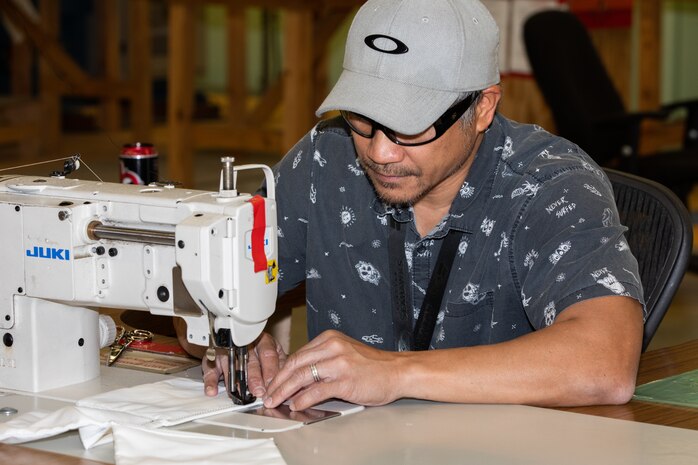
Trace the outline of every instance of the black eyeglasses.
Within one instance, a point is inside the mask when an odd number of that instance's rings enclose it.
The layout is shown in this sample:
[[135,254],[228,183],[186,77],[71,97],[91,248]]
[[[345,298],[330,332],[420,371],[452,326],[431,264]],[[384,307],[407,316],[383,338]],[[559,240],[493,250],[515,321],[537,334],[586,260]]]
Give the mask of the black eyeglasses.
[[381,130],[389,140],[398,145],[407,146],[415,146],[424,145],[434,141],[443,135],[468,109],[476,99],[479,93],[473,93],[450,108],[441,116],[427,129],[415,135],[406,135],[398,133],[362,115],[353,112],[341,110],[340,112],[346,122],[352,131],[365,138],[372,138],[377,130]]

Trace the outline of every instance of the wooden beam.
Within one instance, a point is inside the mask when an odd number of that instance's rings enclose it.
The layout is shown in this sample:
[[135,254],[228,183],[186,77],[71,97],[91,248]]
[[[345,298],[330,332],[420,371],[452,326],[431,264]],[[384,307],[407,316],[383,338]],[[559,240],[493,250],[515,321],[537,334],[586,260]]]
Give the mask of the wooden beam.
[[247,98],[245,69],[246,67],[246,55],[245,51],[246,47],[246,34],[244,13],[244,9],[236,4],[230,4],[227,9],[227,38],[228,76],[229,120],[232,125],[240,125],[244,123],[246,118],[246,102]]
[[167,154],[168,158],[169,180],[180,182],[186,187],[194,186],[193,142],[191,136],[194,93],[194,81],[195,45],[193,37],[195,7],[188,3],[175,2],[170,5],[169,20],[168,49],[169,56],[168,71],[168,106],[167,110],[169,126],[169,146]]
[[285,11],[283,28],[284,34],[283,95],[283,144],[284,151],[289,150],[312,126],[315,120],[314,113],[312,84],[314,75],[313,68],[314,49],[313,44],[313,16],[311,11],[294,11]]
[[[193,121],[190,127],[189,137],[192,145],[198,149],[213,150],[228,150],[232,152],[257,152],[282,154],[282,136],[280,128],[262,128],[246,126],[232,128],[226,121]],[[107,142],[102,132],[75,134],[70,132],[61,138],[61,144],[55,148],[56,152],[69,153],[79,147],[87,147],[103,146]],[[167,168],[168,175],[160,180],[175,180],[170,174],[172,170],[170,166],[173,162],[170,156],[171,130],[169,124],[161,124],[153,126],[150,140],[159,149],[161,154],[167,155],[163,160]],[[134,140],[133,131],[125,129],[121,129],[109,135],[113,141],[125,141]],[[87,154],[85,160],[88,165],[92,163],[91,156]],[[22,128],[24,134],[30,128]],[[114,153],[118,152],[118,148],[113,148]],[[192,165],[192,174],[196,171]],[[0,135],[7,134],[0,130]],[[191,184],[186,187],[196,187]]]
[[[50,33],[44,32],[49,30],[45,28],[45,24],[43,28],[25,15],[23,11],[12,1],[0,1],[0,11],[6,14],[8,18],[14,25],[22,30],[43,56],[52,66],[60,78],[64,80],[72,86],[80,86],[89,80],[89,76],[85,73],[63,49],[58,42],[57,37]],[[42,3],[54,3],[52,2],[42,2],[41,7],[42,25],[44,16],[43,12],[49,8]],[[52,5],[51,8],[55,9],[57,5]],[[58,8],[56,14],[60,11]]]
[[21,142],[30,137],[36,137],[37,135],[36,125],[34,124],[22,123],[24,124],[13,124],[10,126],[0,126],[0,144]]
[[241,5],[247,7],[275,8],[289,10],[302,10],[300,11],[318,10],[331,7],[353,7],[362,5],[367,0],[317,0],[313,1],[305,0],[238,0]]
[[[59,89],[60,83],[51,64],[42,56],[39,61],[39,90],[42,109],[41,118],[42,137],[39,149],[40,155],[46,155],[55,151],[59,144],[61,131],[61,105]],[[41,28],[46,31],[47,38],[57,40],[59,30],[60,0],[40,3]],[[12,2],[0,2],[0,5],[6,5]]]
[[282,142],[282,131],[278,129],[258,127],[247,127],[243,126],[233,127],[227,122],[201,122],[193,124],[192,131],[194,142],[198,149],[223,149],[227,150],[272,153],[282,154],[284,150]]
[[153,96],[152,83],[153,79],[152,62],[152,42],[150,16],[150,1],[145,1],[128,1],[129,17],[130,78],[134,84],[131,106],[131,120],[135,141],[152,141],[153,117]]
[[317,108],[322,102],[329,92],[328,72],[329,68],[328,59],[329,55],[328,50],[328,46],[332,37],[347,17],[353,14],[355,8],[351,7],[345,7],[340,9],[335,8],[328,10],[322,12],[315,17],[314,24],[314,43],[319,45],[314,51],[313,63],[314,75],[313,98],[313,108]]
[[[115,82],[119,80],[121,67],[120,60],[120,51],[119,14],[117,0],[103,0],[96,3],[97,13],[101,27],[101,38],[103,54],[103,64],[102,64],[104,75],[107,80]],[[103,118],[102,125],[103,129],[110,132],[118,129],[120,124],[120,115],[119,100],[117,96],[111,93],[104,93],[102,100],[102,110]]]
[[[36,23],[19,9],[13,1],[0,1],[0,13],[5,13],[12,23],[22,30],[54,73],[56,86],[67,89],[71,95],[97,96],[102,97],[106,95],[112,96],[116,95],[127,97],[132,94],[132,87],[130,83],[105,79],[94,79],[84,72],[80,67],[63,49],[58,39],[57,26],[60,13],[60,0],[54,0],[50,2],[42,2],[40,6],[41,18],[41,24]],[[47,18],[45,14],[50,14],[52,18]],[[52,26],[49,22],[55,22]]]
[[17,43],[13,43],[10,51],[11,55],[10,71],[11,73],[11,91],[14,96],[30,96],[32,93],[32,75],[31,71],[32,65],[32,49],[27,39]]
[[660,101],[660,72],[661,60],[660,56],[661,36],[661,0],[639,0],[639,97],[638,102],[640,110],[649,110],[658,108]]
[[314,35],[316,43],[323,45],[316,50],[315,57],[316,61],[325,52],[331,38],[342,23],[346,20],[348,16],[354,13],[355,8],[351,7],[346,7],[340,9],[334,8],[322,12],[316,17],[315,22]]
[[326,8],[339,7],[350,7],[363,5],[367,0],[317,0],[313,1],[303,0],[239,0],[241,5],[246,6],[255,6],[265,8],[282,8],[288,10],[321,10]]
[[[313,101],[311,105],[314,110],[321,102],[329,91],[327,83],[327,45],[332,35],[349,14],[353,13],[354,8],[347,8],[340,10],[334,10],[318,15],[314,20],[313,44],[322,44],[313,50],[313,66],[315,73],[313,88]],[[270,118],[273,112],[281,102],[283,97],[283,75],[267,87],[264,94],[250,113],[247,120],[249,125],[254,126],[262,124]]]
[[[255,7],[273,9],[296,10],[308,11],[311,10],[318,10],[330,7],[342,7],[361,6],[366,0],[266,0],[235,0],[236,5],[242,7]],[[216,3],[221,4],[230,4],[232,0],[168,0],[170,4],[180,4],[185,3],[191,5],[195,4],[200,5]]]
[[282,101],[283,97],[283,78],[281,77],[268,86],[263,95],[248,116],[247,123],[252,126],[258,126],[267,123],[272,116],[272,114]]

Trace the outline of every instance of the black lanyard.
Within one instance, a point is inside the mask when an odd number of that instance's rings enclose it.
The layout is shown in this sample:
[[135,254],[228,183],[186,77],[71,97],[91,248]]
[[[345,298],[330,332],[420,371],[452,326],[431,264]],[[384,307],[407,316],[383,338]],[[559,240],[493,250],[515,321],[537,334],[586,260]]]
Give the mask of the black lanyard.
[[430,344],[452,266],[463,232],[451,229],[445,238],[440,250],[434,270],[429,282],[426,293],[417,322],[412,331],[412,310],[408,306],[408,298],[411,282],[408,277],[408,272],[405,254],[405,238],[408,225],[395,221],[391,216],[391,229],[389,237],[389,252],[393,322],[396,350],[400,351],[409,350],[427,350]]

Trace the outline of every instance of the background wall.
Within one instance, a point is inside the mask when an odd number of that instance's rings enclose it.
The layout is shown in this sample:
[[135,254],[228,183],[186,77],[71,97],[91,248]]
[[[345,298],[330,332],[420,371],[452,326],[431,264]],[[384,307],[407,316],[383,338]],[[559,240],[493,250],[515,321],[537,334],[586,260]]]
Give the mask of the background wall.
[[698,1],[679,1],[669,0],[664,2],[664,15],[662,25],[663,36],[662,41],[662,78],[661,95],[663,103],[698,97]]

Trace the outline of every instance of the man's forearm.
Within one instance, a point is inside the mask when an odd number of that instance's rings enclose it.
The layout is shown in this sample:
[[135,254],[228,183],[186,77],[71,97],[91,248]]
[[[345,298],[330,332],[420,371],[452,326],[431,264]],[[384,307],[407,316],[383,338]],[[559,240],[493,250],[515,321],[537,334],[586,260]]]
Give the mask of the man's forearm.
[[620,404],[628,401],[633,393],[642,340],[642,311],[639,303],[632,299],[623,297],[603,297],[579,303],[562,312],[552,326],[505,343],[466,348],[400,353],[396,361],[400,366],[399,396],[453,402],[484,403],[509,403],[551,406],[561,406],[603,404]]

